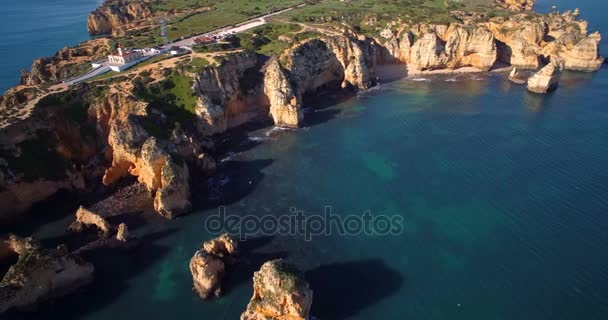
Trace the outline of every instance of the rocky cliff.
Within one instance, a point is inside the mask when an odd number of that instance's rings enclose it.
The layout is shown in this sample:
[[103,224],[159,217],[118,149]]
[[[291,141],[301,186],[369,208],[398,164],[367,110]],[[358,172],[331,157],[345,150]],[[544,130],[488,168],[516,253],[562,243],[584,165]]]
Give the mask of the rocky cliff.
[[309,287],[308,283],[298,269],[294,266],[282,260],[273,260],[263,264],[259,271],[255,272],[253,278],[253,295],[248,305],[246,310],[241,316],[241,320],[258,320],[279,319],[306,320],[310,319],[310,311],[313,300],[313,292]]
[[18,260],[8,271],[0,282],[0,314],[13,308],[18,309],[30,308],[43,301],[71,293],[92,281],[94,269],[93,265],[82,260],[79,256],[68,253],[64,246],[57,249],[46,249],[42,248],[30,238],[21,238],[11,235],[0,243],[0,252],[9,252],[18,256]]
[[533,9],[535,2],[535,0],[496,0],[499,5],[504,8],[508,10],[515,11],[529,11]]
[[[61,72],[46,72],[47,68],[36,68],[23,79],[28,85],[9,91],[0,101],[0,114],[14,114],[8,119],[0,118],[2,134],[0,140],[0,218],[9,219],[60,190],[92,191],[101,183],[110,187],[132,175],[149,191],[151,206],[165,217],[172,218],[191,210],[190,176],[198,174],[209,174],[215,167],[212,139],[232,128],[256,121],[289,127],[300,127],[305,121],[303,110],[307,98],[328,90],[365,90],[376,83],[376,65],[392,61],[407,64],[409,70],[457,69],[465,66],[487,71],[498,65],[512,65],[524,69],[536,69],[555,59],[563,60],[564,69],[590,71],[599,69],[604,59],[598,56],[600,34],[588,34],[586,22],[578,19],[578,11],[547,15],[523,14],[490,18],[482,14],[468,15],[459,22],[446,25],[393,23],[382,34],[387,38],[384,45],[355,32],[355,28],[344,26],[291,44],[281,55],[268,59],[254,53],[237,51],[215,56],[214,62],[204,67],[186,65],[195,57],[181,59],[169,68],[162,67],[154,75],[147,71],[102,82],[52,90],[30,84],[59,80]],[[69,63],[84,57],[88,60],[102,50],[83,47],[63,50],[52,59]]]
[[296,127],[302,125],[302,100],[304,95],[313,94],[319,90],[330,89],[337,90],[347,88],[358,90],[366,90],[375,83],[374,60],[376,44],[373,40],[347,32],[343,35],[310,39],[297,44],[283,53],[279,60],[273,59],[265,67],[264,90],[269,100],[271,116],[276,125],[291,127]]
[[489,70],[497,60],[497,48],[493,34],[484,27],[455,24],[445,25],[428,25],[424,24],[404,29],[399,38],[395,37],[389,41],[389,51],[400,61],[417,70],[454,69],[471,66],[483,70]]
[[516,15],[507,18],[499,17],[491,19],[486,25],[495,37],[498,43],[499,61],[511,65],[529,69],[537,69],[545,62],[550,61],[552,56],[561,58],[567,70],[594,71],[599,69],[604,59],[599,56],[599,44],[602,37],[597,33],[587,34],[587,21],[577,19],[578,11],[573,12],[568,11],[562,14],[556,13],[542,16]]
[[110,35],[117,36],[124,35],[129,29],[150,23],[150,19],[154,16],[149,1],[107,0],[106,0],[102,5],[89,14],[88,19],[88,30],[91,35]]
[[54,56],[41,58],[35,60],[31,67],[31,71],[23,71],[21,77],[20,83],[23,85],[36,85],[48,82],[58,82],[77,75],[85,71],[90,69],[90,62],[96,60],[107,57],[105,56],[110,53],[110,47],[108,39],[97,39],[84,42],[74,47],[67,47],[57,52]]
[[231,54],[224,58],[218,66],[212,66],[204,68],[199,72],[193,74],[193,87],[197,102],[195,109],[197,117],[198,130],[205,135],[211,135],[224,132],[228,129],[266,116],[268,112],[268,102],[262,88],[263,80],[263,75],[260,70],[262,63],[259,56],[249,51]]

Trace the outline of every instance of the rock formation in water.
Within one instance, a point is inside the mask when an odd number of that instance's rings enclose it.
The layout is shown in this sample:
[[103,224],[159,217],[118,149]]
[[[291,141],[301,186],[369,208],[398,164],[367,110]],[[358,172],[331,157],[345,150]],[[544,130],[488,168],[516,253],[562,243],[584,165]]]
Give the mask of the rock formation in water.
[[208,241],[204,243],[202,248],[196,252],[190,261],[190,269],[193,280],[193,291],[203,299],[207,299],[212,295],[219,297],[221,294],[221,282],[225,274],[226,264],[232,264],[238,253],[238,243],[227,234],[224,234],[216,238]]
[[104,218],[97,214],[87,209],[82,206],[80,206],[76,213],[76,221],[71,224],[68,229],[74,232],[81,232],[85,227],[92,226],[97,228],[104,236],[108,236],[112,230],[111,226]]
[[528,90],[535,93],[544,94],[556,89],[558,85],[562,67],[559,62],[551,62],[544,67],[533,75],[528,79],[527,86]]
[[18,255],[18,261],[10,267],[0,283],[0,313],[13,309],[21,309],[30,308],[43,301],[71,293],[93,281],[94,266],[82,260],[79,256],[68,253],[64,247],[56,249],[43,249],[29,237],[24,239],[11,235],[0,244],[0,253],[5,252]]
[[254,273],[253,280],[253,295],[248,305],[246,310],[241,316],[241,320],[258,320],[281,319],[304,320],[310,319],[310,311],[313,300],[313,293],[304,277],[296,267],[282,260],[273,260],[263,264],[260,270]]
[[526,81],[522,76],[520,70],[516,67],[514,67],[510,73],[509,76],[509,80],[514,83],[519,84],[525,84],[526,82]]
[[116,235],[116,239],[123,242],[127,242],[129,240],[130,236],[128,230],[128,226],[124,223],[120,223],[118,226]]
[[91,35],[110,35],[117,36],[124,35],[130,29],[141,25],[150,23],[153,14],[149,1],[110,0],[106,0],[102,5],[90,13],[88,17],[88,30]]
[[499,5],[504,8],[508,10],[515,11],[529,11],[533,9],[535,2],[535,0],[496,0]]

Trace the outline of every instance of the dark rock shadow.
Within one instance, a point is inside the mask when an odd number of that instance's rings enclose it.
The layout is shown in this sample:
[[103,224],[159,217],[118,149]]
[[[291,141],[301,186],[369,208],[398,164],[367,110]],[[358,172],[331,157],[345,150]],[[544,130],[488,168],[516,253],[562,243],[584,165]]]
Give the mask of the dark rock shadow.
[[323,265],[305,273],[307,278],[314,292],[314,296],[311,314],[322,319],[332,319],[337,320],[349,318],[355,315],[361,310],[396,292],[403,284],[404,280],[401,274],[390,268],[380,258],[342,263]]
[[197,179],[194,175],[192,179],[193,190],[206,190],[206,192],[197,192],[193,193],[192,202],[196,210],[202,209],[202,210],[215,208],[219,206],[227,205],[236,202],[251,193],[262,180],[264,177],[263,169],[272,164],[273,160],[269,159],[242,161],[232,160],[226,160],[220,163],[218,170],[218,174],[209,178]]
[[256,250],[263,248],[272,242],[275,237],[269,236],[262,236],[244,241],[239,244],[239,249],[240,255],[237,262],[234,265],[228,266],[226,276],[223,285],[223,289],[224,293],[228,293],[232,290],[248,282],[252,282],[253,273],[259,270],[262,264],[268,261],[281,258],[284,259],[289,255],[284,251],[271,251],[267,252],[261,251],[256,252]]
[[42,303],[34,312],[22,312],[12,311],[4,315],[2,319],[13,320],[22,319],[26,320],[33,319],[59,319],[70,320],[80,319],[87,314],[103,308],[120,297],[122,292],[128,287],[128,280],[144,271],[156,262],[165,257],[171,249],[154,244],[155,241],[176,232],[176,230],[166,230],[142,236],[139,240],[140,245],[132,249],[102,248],[90,251],[82,254],[83,259],[94,264],[95,268],[95,279],[92,283],[78,292],[53,300]]

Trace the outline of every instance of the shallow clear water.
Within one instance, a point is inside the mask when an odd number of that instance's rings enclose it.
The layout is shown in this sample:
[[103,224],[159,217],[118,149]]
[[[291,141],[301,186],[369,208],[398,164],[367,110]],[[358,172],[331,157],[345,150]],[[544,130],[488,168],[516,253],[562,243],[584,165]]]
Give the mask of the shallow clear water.
[[[322,236],[307,242],[301,237],[266,237],[245,243],[243,262],[228,276],[223,298],[202,303],[192,292],[188,261],[200,244],[211,236],[204,229],[204,220],[217,209],[202,210],[175,221],[147,224],[142,230],[155,232],[138,252],[129,254],[111,253],[102,260],[98,282],[89,292],[48,305],[34,318],[115,319],[147,318],[152,319],[237,319],[251,296],[251,273],[265,260],[283,256],[305,269],[315,293],[312,313],[323,319],[605,319],[608,315],[608,173],[608,74],[606,68],[594,74],[566,73],[557,92],[543,97],[531,94],[497,74],[428,77],[428,81],[399,80],[340,104],[314,112],[309,118],[314,123],[305,129],[284,132],[267,141],[265,129],[249,134],[262,140],[258,145],[244,145],[241,152],[226,163],[230,180],[223,188],[220,200],[231,214],[285,214],[294,206],[309,214],[322,212],[324,206],[332,206],[337,214],[362,214],[364,210],[403,216],[405,228],[401,236]],[[592,25],[606,26],[604,18],[608,3],[588,0],[576,2]],[[42,227],[37,233],[51,238],[68,223],[67,219]],[[558,1],[541,1],[538,9],[545,10]]]
[[34,59],[44,56],[50,56],[63,47],[77,44],[89,38],[87,31],[87,14],[100,4],[103,0],[56,0],[50,1],[36,0],[3,1],[0,10],[0,49],[0,93],[17,84],[21,69],[29,70]]

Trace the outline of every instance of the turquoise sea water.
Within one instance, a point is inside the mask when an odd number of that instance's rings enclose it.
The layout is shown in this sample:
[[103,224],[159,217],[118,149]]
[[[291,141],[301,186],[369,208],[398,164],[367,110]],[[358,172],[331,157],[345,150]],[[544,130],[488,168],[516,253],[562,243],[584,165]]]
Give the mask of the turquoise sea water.
[[[332,206],[338,215],[359,214],[368,209],[374,213],[397,214],[404,218],[404,234],[397,236],[322,236],[307,242],[301,237],[277,236],[260,238],[244,243],[242,262],[227,276],[224,296],[204,303],[192,293],[188,261],[203,241],[212,236],[203,230],[205,218],[218,211],[212,207],[171,222],[151,223],[134,230],[152,232],[138,252],[123,254],[114,252],[100,258],[97,282],[87,292],[46,305],[32,319],[237,319],[251,296],[251,273],[265,260],[284,256],[305,270],[315,292],[313,314],[322,319],[600,319],[608,318],[608,146],[608,73],[605,67],[597,73],[565,73],[558,91],[545,97],[530,94],[521,86],[513,85],[497,74],[426,77],[427,81],[401,80],[383,85],[354,99],[309,114],[310,126],[300,130],[283,132],[267,140],[268,128],[250,133],[254,141],[242,145],[239,153],[224,163],[229,178],[218,198],[229,214],[282,215],[294,206],[309,213],[321,213],[324,206]],[[606,18],[608,3],[597,0],[576,1],[593,29],[608,32]],[[43,238],[52,238],[70,222],[68,218],[39,227],[36,232]],[[565,8],[569,1],[540,1],[537,10],[546,12],[552,4]],[[196,198],[208,197],[194,190]]]
[[34,59],[44,56],[50,56],[63,47],[77,44],[89,38],[86,21],[88,13],[100,4],[102,0],[55,0],[51,1],[37,0],[21,0],[17,1],[8,1],[0,6],[0,34],[1,38],[0,49],[0,94],[18,83],[20,71],[24,69],[29,70]]

